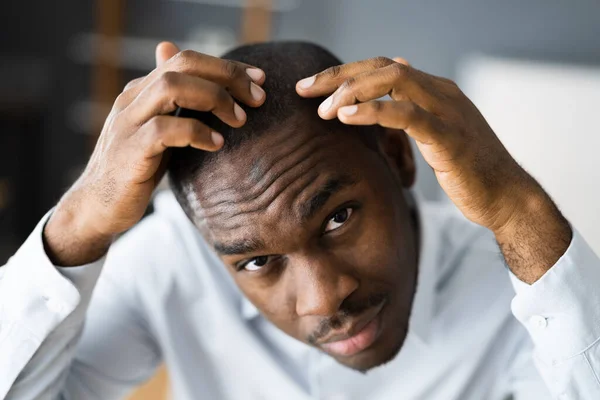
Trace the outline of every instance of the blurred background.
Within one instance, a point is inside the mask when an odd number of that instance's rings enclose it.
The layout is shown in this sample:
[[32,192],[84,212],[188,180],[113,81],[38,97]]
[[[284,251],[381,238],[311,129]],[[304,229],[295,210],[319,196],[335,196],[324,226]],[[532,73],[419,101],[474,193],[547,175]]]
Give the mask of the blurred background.
[[[417,68],[456,80],[483,112],[509,150],[546,187],[575,225],[600,252],[600,217],[595,205],[600,204],[599,131],[596,115],[600,106],[600,0],[469,0],[439,1],[377,0],[117,0],[39,1],[13,2],[2,10],[0,70],[0,266],[11,256],[38,221],[82,171],[113,100],[129,80],[146,74],[154,67],[154,47],[161,40],[173,40],[178,46],[217,55],[240,43],[279,39],[299,39],[313,41],[325,46],[347,62],[377,56],[402,56]],[[417,188],[427,200],[444,200],[429,168],[420,159]],[[164,373],[158,387],[152,386],[140,398],[148,399],[164,390]]]

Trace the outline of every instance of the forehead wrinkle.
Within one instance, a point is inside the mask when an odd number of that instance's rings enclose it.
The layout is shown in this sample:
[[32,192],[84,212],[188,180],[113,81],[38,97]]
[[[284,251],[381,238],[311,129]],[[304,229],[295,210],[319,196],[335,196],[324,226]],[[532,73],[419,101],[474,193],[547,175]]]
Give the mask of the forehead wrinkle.
[[[281,161],[289,157],[304,147],[310,144],[315,140],[321,137],[314,135],[316,136],[309,137],[308,140],[301,140],[290,149],[287,153],[277,156],[266,165],[261,165],[262,158],[256,158],[251,167],[252,174],[250,176],[252,185],[258,185],[267,176],[267,172],[275,166]],[[275,146],[281,142],[290,143],[290,138],[300,137],[301,139],[300,131],[307,128],[300,125],[296,125],[291,128],[291,133],[279,139],[277,142],[269,145]],[[255,181],[252,181],[253,177]]]
[[356,179],[346,174],[333,176],[328,178],[326,182],[310,197],[308,201],[302,202],[297,209],[299,219],[304,222],[310,220],[327,202],[334,194],[344,189],[357,183]]
[[[284,187],[270,200],[268,205],[262,205],[256,208],[236,213],[226,218],[226,221],[250,214],[264,211],[280,197],[284,191],[295,184],[298,180],[296,179],[292,179],[289,184]],[[303,183],[301,187],[289,193],[289,195],[292,199],[291,203],[293,203],[298,196],[300,194],[314,182],[318,179],[320,173],[316,172],[309,176],[308,180]],[[223,227],[227,229],[233,229],[245,226],[241,223],[234,223]],[[317,162],[307,171],[302,173],[302,175],[307,175],[310,171],[324,164]]]
[[[321,151],[325,146],[321,143],[310,140],[304,143],[313,142],[311,146],[295,156],[299,161],[283,167],[282,169],[271,174],[266,174],[264,178],[270,178],[262,187],[252,190],[250,194],[245,198],[241,197],[247,190],[241,189],[232,189],[233,195],[238,195],[233,198],[224,199],[217,203],[212,204],[208,206],[202,204],[204,210],[203,214],[206,218],[218,216],[228,212],[230,208],[241,209],[241,212],[235,214],[243,214],[264,209],[271,203],[290,185],[301,175],[313,169],[320,161],[314,159]],[[272,193],[269,192],[275,183],[283,178],[289,179],[290,183],[276,190]],[[298,167],[302,168],[297,173],[292,174]],[[217,209],[212,213],[209,211]],[[293,155],[289,153],[289,158]],[[284,160],[281,156],[279,159]],[[308,167],[305,163],[309,163]]]
[[[267,166],[261,165],[263,160],[262,158],[257,158],[253,161],[250,172],[249,177],[252,184],[256,185],[260,183],[265,177],[267,172],[271,169],[280,161],[288,157],[305,146],[311,143],[313,141],[309,139],[305,141],[301,141],[288,152],[285,154],[279,156],[269,162]],[[287,141],[287,138],[283,138],[285,139],[281,141]]]
[[[269,162],[269,164],[265,167],[261,167],[260,164],[263,158],[258,156],[252,163],[248,176],[249,179],[245,180],[246,185],[242,189],[242,191],[255,190],[262,192],[266,191],[277,177],[276,177],[270,182],[263,183],[263,181],[269,178],[268,171],[272,169],[281,161],[289,158],[304,147],[312,144],[320,136],[314,136],[306,140],[300,141],[300,143],[294,146],[288,151],[283,154],[279,155]],[[231,192],[235,194],[239,192],[239,189],[233,189],[230,187],[226,187],[207,193],[206,197],[212,197],[218,193]],[[217,206],[230,200],[218,200],[216,203],[207,205],[207,207]],[[287,134],[280,142],[284,142],[289,143],[289,138]],[[266,187],[261,190],[261,184]],[[259,179],[255,178],[260,175]]]
[[[259,202],[255,201],[251,202],[248,207],[244,207],[241,211],[231,213],[230,215],[224,218],[224,222],[244,216],[248,216],[250,214],[266,211],[287,189],[297,183],[298,179],[315,169],[323,165],[323,162],[320,158],[308,165],[307,169],[302,169],[288,179],[288,183],[283,186],[273,193],[270,197]],[[311,174],[309,178],[311,182],[318,178],[318,174]],[[223,228],[232,229],[236,226],[240,226],[240,224],[236,224],[234,225],[227,225]],[[214,216],[221,215],[228,212],[224,210],[212,215]],[[296,190],[291,194],[294,199],[300,191],[300,190]],[[310,183],[305,183],[303,187],[307,187]],[[310,159],[306,159],[303,161],[310,161]]]

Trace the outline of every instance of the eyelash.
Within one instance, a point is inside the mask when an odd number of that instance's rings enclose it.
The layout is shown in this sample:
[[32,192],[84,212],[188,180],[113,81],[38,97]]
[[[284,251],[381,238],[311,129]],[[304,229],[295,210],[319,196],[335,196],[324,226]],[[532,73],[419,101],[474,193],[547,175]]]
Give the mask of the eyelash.
[[[360,207],[360,206],[356,204],[350,205],[343,205],[337,209],[327,217],[324,223],[321,228],[322,234],[323,235],[333,232],[341,228],[349,221],[351,217]],[[266,255],[261,255],[253,258],[239,263],[235,265],[235,270],[239,272],[245,271],[247,266],[252,262],[260,258],[267,258],[265,264],[256,270],[248,271],[246,272],[256,272],[260,271],[264,268],[280,256]],[[341,223],[340,227],[327,231],[325,229],[330,221],[339,213],[346,210],[349,210],[348,215],[346,220]]]

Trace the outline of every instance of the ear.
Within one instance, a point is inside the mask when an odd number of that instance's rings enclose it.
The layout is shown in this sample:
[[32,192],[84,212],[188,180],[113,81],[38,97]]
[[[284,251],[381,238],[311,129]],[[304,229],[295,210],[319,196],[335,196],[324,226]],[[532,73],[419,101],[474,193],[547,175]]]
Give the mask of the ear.
[[415,162],[412,149],[407,135],[403,130],[399,130],[388,128],[384,128],[384,134],[380,142],[380,148],[393,170],[399,174],[402,184],[405,188],[409,188],[413,186],[415,182],[416,173]]

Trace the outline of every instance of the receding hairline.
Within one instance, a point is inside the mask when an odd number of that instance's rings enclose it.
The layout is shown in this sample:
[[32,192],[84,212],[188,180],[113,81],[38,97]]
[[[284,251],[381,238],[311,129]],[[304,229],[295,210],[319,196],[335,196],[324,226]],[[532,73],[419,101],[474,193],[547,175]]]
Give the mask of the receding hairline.
[[[201,113],[204,122],[218,131],[224,131],[225,145],[223,149],[213,153],[203,152],[193,149],[173,149],[169,170],[171,186],[176,197],[190,218],[192,210],[189,204],[189,184],[197,179],[200,172],[209,164],[214,167],[221,157],[225,157],[238,149],[253,145],[256,139],[271,134],[283,125],[298,124],[308,121],[311,125],[315,123],[329,125],[330,129],[342,129],[346,132],[370,132],[365,135],[360,135],[362,141],[371,149],[376,149],[375,138],[380,128],[362,127],[354,127],[342,124],[338,120],[324,121],[317,114],[318,105],[323,98],[309,99],[300,97],[295,90],[295,84],[299,79],[312,75],[332,66],[341,64],[341,60],[321,46],[306,42],[285,41],[246,45],[238,47],[224,54],[222,58],[253,64],[266,70],[267,79],[264,86],[267,92],[267,99],[264,105],[255,109],[242,105],[248,116],[247,122],[243,127],[235,129],[225,125],[210,113]],[[289,65],[282,65],[281,60],[295,60]],[[268,80],[279,78],[281,82]],[[276,92],[269,95],[269,90]]]

